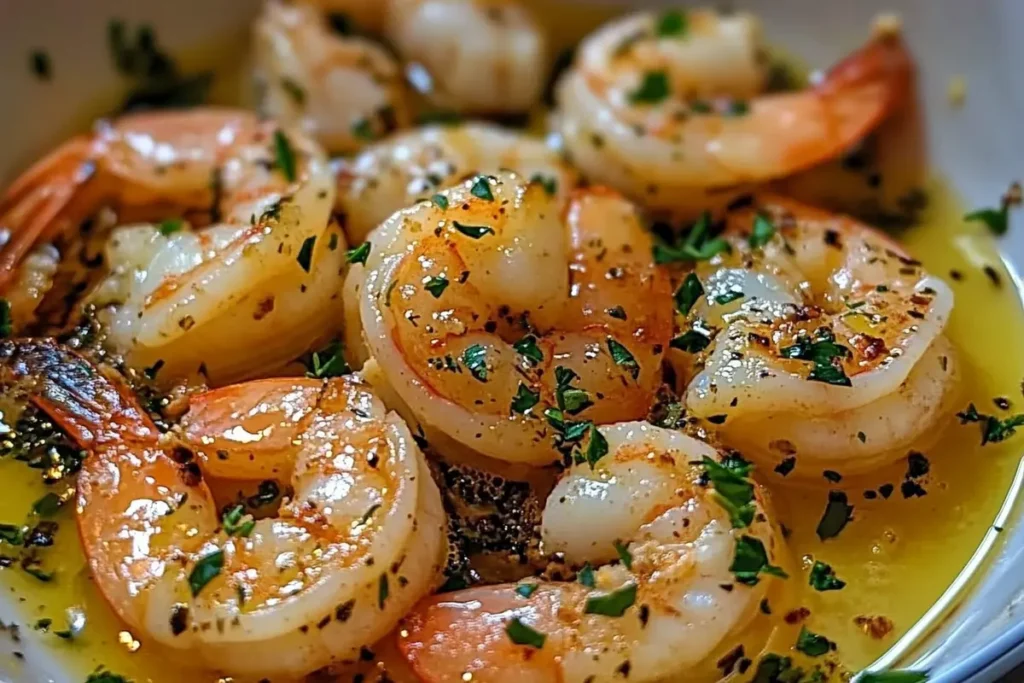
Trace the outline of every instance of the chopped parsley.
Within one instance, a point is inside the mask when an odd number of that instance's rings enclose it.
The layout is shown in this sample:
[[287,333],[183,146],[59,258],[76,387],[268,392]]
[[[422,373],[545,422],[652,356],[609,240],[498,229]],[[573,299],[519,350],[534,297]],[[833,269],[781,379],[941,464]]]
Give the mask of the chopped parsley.
[[371,249],[371,243],[367,241],[356,247],[347,251],[346,257],[348,264],[365,264]]
[[846,493],[839,491],[830,491],[828,502],[822,517],[817,526],[816,533],[821,541],[837,536],[851,519],[853,506],[849,505]]
[[809,585],[820,592],[839,590],[845,587],[846,583],[838,578],[830,565],[816,560],[809,575]]
[[235,536],[246,538],[251,534],[255,526],[255,520],[250,516],[244,514],[244,505],[237,505],[224,513],[222,517],[222,528],[228,537]]
[[732,116],[736,117],[740,116],[744,116],[749,113],[750,107],[749,102],[742,100],[731,100],[723,113],[726,116]]
[[486,362],[486,350],[481,344],[473,344],[465,349],[462,356],[462,361],[474,378],[481,382],[486,382],[488,370]]
[[316,240],[316,236],[310,236],[303,241],[298,255],[296,260],[306,273],[310,273],[312,256]]
[[221,573],[224,563],[224,554],[222,550],[216,550],[204,556],[198,560],[190,573],[188,580],[192,596],[196,597],[204,587],[217,576]]
[[289,139],[282,130],[276,129],[273,137],[276,166],[282,173],[289,182],[293,182],[297,179],[296,168],[296,161],[294,152]]
[[178,232],[181,231],[184,225],[184,221],[178,217],[173,219],[168,219],[161,222],[158,227],[158,230],[161,235],[166,237]]
[[516,413],[525,414],[539,402],[540,396],[539,392],[531,391],[524,383],[520,382],[518,386],[517,392],[511,403],[511,410]]
[[10,524],[0,523],[0,540],[15,546],[20,546],[24,544],[24,527]]
[[48,517],[54,515],[64,505],[65,501],[57,494],[53,492],[48,492],[34,502],[32,507],[33,513],[43,517]]
[[577,580],[581,585],[592,588],[596,586],[593,567],[588,562],[580,569],[577,575]]
[[1014,182],[1001,199],[999,209],[986,208],[973,211],[964,216],[964,221],[979,221],[984,223],[992,233],[998,236],[1005,235],[1009,228],[1009,209],[1020,205],[1022,200],[1021,183]]
[[11,313],[11,304],[6,298],[0,298],[0,339],[10,337],[13,332],[13,321]]
[[923,683],[929,679],[928,673],[920,671],[906,670],[892,670],[881,672],[873,672],[863,671],[857,677],[858,683]]
[[824,636],[809,631],[806,627],[802,627],[795,646],[797,650],[811,657],[817,657],[826,654],[834,648],[834,644]]
[[287,77],[283,77],[280,82],[282,87],[292,100],[295,105],[299,107],[304,106],[306,99],[306,91],[294,80]]
[[516,586],[515,591],[520,597],[529,598],[538,589],[539,585],[538,583],[521,583]]
[[834,385],[848,387],[853,385],[842,367],[842,360],[850,356],[849,349],[835,342],[834,333],[828,327],[821,327],[816,332],[813,340],[805,336],[797,338],[794,344],[780,349],[780,355],[784,358],[796,359],[813,363],[813,367],[807,378],[810,381],[818,381]]
[[753,485],[747,478],[752,468],[750,464],[738,457],[731,457],[720,463],[704,455],[702,464],[707,475],[714,487],[716,500],[729,514],[733,528],[744,528],[749,526],[753,520],[755,512]]
[[764,216],[757,214],[754,219],[752,231],[748,241],[751,248],[759,248],[765,246],[776,233],[776,229],[773,223]]
[[621,617],[635,602],[637,591],[637,584],[629,583],[621,588],[602,595],[589,597],[585,604],[585,613],[614,617]]
[[518,645],[525,645],[539,649],[543,647],[546,639],[546,635],[525,624],[518,618],[514,616],[506,625],[505,631],[512,642]]
[[101,666],[90,674],[84,683],[132,683],[131,679],[125,677],[114,673]]
[[431,276],[427,281],[424,286],[425,289],[432,294],[434,298],[439,298],[448,286],[450,281],[443,275],[438,276]]
[[481,199],[488,201],[494,201],[494,197],[490,188],[489,180],[486,176],[480,175],[475,180],[471,188],[471,194]]
[[665,244],[656,244],[653,249],[653,256],[656,263],[663,264],[678,262],[690,262],[708,260],[720,253],[730,251],[729,243],[723,238],[710,236],[711,224],[710,214],[705,211],[691,228],[682,242],[673,245]]
[[379,609],[383,610],[387,599],[389,596],[389,587],[388,578],[386,573],[382,573],[380,576],[378,586],[378,605]]
[[513,349],[518,353],[533,363],[538,365],[543,359],[543,355],[537,344],[537,338],[533,335],[528,334],[513,344]]
[[685,13],[677,10],[670,10],[663,13],[658,17],[656,25],[656,35],[660,37],[674,37],[681,38],[687,33],[688,27],[688,18]]
[[370,119],[363,117],[354,122],[351,127],[351,132],[354,137],[361,140],[370,141],[374,140],[376,136],[373,125]]
[[[1024,427],[1024,414],[1018,414],[1004,419],[978,412],[975,406],[972,402],[965,411],[956,414],[962,425],[974,422],[981,424],[982,438],[982,445],[1001,442],[1015,434],[1017,427]],[[0,330],[0,336],[2,336],[2,330]]]
[[642,80],[638,87],[628,95],[630,102],[637,104],[657,104],[666,99],[670,93],[670,85],[667,73],[663,71],[646,71],[643,76]]
[[613,543],[614,547],[619,558],[622,563],[628,570],[632,570],[632,565],[633,557],[628,548],[628,545],[616,539]]
[[756,585],[759,581],[759,574],[765,574],[782,578],[788,578],[788,574],[782,568],[771,565],[763,543],[757,538],[747,535],[743,535],[736,541],[733,561],[729,569],[735,575],[737,582],[749,585]]
[[710,337],[701,331],[695,328],[691,329],[673,338],[670,342],[671,347],[690,353],[697,353],[707,348],[711,341]]
[[715,302],[719,305],[726,305],[734,301],[745,298],[744,292],[732,290],[731,291],[715,296]]
[[696,274],[691,272],[687,276],[676,291],[674,297],[676,309],[681,315],[686,316],[705,291],[699,279]]
[[541,185],[547,194],[552,196],[557,194],[558,187],[557,178],[553,176],[546,176],[536,172],[530,179],[530,183],[535,183]]
[[490,226],[480,226],[468,225],[461,223],[458,221],[453,221],[453,226],[461,233],[474,239],[479,239],[488,234],[495,234],[495,231]]
[[308,359],[303,361],[306,368],[306,376],[315,379],[326,379],[343,376],[351,372],[343,356],[344,347],[340,340],[334,340],[321,350],[311,353]]
[[575,415],[593,404],[588,393],[584,390],[571,386],[572,382],[580,378],[572,369],[559,366],[555,369],[556,386],[555,395],[559,409],[571,415]]
[[634,380],[639,376],[640,368],[632,353],[623,345],[609,336],[606,341],[611,356],[615,364],[628,371],[631,376]]
[[449,206],[449,201],[444,195],[440,194],[434,194],[431,198],[431,202],[436,206],[442,210],[446,210]]
[[582,423],[589,424],[589,439],[585,454],[586,460],[592,469],[599,460],[608,454],[609,448],[607,440],[599,430],[593,423]]

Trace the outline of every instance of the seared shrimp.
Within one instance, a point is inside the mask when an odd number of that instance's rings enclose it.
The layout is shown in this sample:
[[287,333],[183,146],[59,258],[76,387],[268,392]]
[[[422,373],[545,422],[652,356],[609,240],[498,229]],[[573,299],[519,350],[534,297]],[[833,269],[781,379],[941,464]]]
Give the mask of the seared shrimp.
[[671,294],[668,281],[650,261],[651,243],[631,204],[615,193],[600,189],[578,190],[566,204],[541,184],[505,171],[494,176],[479,176],[394,215],[369,236],[368,256],[361,280],[348,289],[359,311],[367,348],[391,387],[426,430],[486,456],[512,462],[546,464],[559,459],[551,438],[557,433],[564,446],[579,440],[587,420],[599,423],[643,417],[661,380],[661,359],[671,333]]
[[299,127],[331,151],[339,153],[351,152],[397,128],[409,125],[410,111],[400,65],[390,53],[370,39],[354,35],[340,36],[331,30],[325,16],[311,6],[286,4],[270,0],[254,26],[256,75],[262,97],[260,107],[265,114],[290,127]]
[[112,234],[107,249],[110,274],[87,298],[106,308],[102,316],[108,325],[109,341],[136,369],[162,363],[161,377],[178,377],[204,368],[210,381],[221,383],[281,366],[336,331],[340,318],[340,290],[345,262],[345,241],[339,229],[329,221],[335,188],[334,178],[319,148],[309,139],[240,111],[212,109],[133,115],[100,125],[94,134],[71,140],[23,175],[0,200],[0,226],[11,231],[11,240],[0,248],[0,292],[19,276],[19,264],[32,245],[74,230],[103,206],[112,206],[121,218],[166,219],[184,215],[213,223],[195,231],[182,220],[124,228]]
[[768,466],[795,455],[796,473],[818,476],[823,468],[851,474],[861,472],[905,454],[905,448],[929,432],[948,405],[956,385],[956,360],[943,332],[954,302],[951,289],[882,233],[852,219],[831,214],[780,198],[765,196],[756,204],[729,212],[723,238],[731,248],[698,265],[679,289],[691,292],[686,298],[687,328],[673,343],[686,359],[686,407],[694,415],[713,420],[726,442]]
[[476,122],[454,126],[432,125],[403,133],[372,146],[353,159],[339,161],[336,166],[338,181],[337,211],[344,216],[344,228],[352,245],[364,241],[368,233],[392,214],[477,173],[493,174],[501,170],[511,170],[528,179],[534,179],[562,199],[576,186],[576,174],[557,152],[535,138],[488,123]]
[[388,7],[387,35],[407,65],[410,83],[437,105],[468,114],[491,114],[526,112],[538,102],[546,79],[547,39],[532,13],[514,0],[390,0]]
[[767,72],[757,20],[746,12],[723,15],[705,9],[686,12],[640,13],[607,24],[582,43],[574,67],[558,86],[560,130],[573,161],[592,180],[608,184],[649,207],[674,214],[693,216],[706,208],[725,204],[746,186],[785,176],[843,153],[898,107],[910,87],[911,63],[898,32],[883,28],[863,47],[835,66],[816,84],[802,91],[762,94]]
[[[566,683],[615,681],[716,680],[723,674],[715,662],[740,643],[749,657],[760,651],[779,622],[780,606],[773,598],[775,617],[764,614],[758,606],[783,588],[779,579],[787,576],[786,549],[765,505],[765,490],[746,479],[748,464],[734,458],[719,465],[713,448],[686,435],[639,422],[603,426],[598,431],[607,440],[608,454],[594,465],[584,463],[573,466],[551,492],[543,515],[543,549],[562,552],[569,563],[599,567],[573,584],[526,580],[517,585],[486,586],[431,597],[419,605],[401,624],[398,643],[419,677],[430,683],[469,680],[485,683],[514,680]],[[749,516],[739,523],[719,504],[723,494],[701,482],[707,467],[714,483],[725,470],[731,486],[741,486]]]
[[[125,388],[78,357],[48,341],[0,344],[0,377],[8,388],[22,384],[31,398],[89,452],[78,479],[77,522],[95,584],[117,614],[136,631],[165,646],[186,651],[210,669],[231,675],[300,676],[333,662],[359,659],[359,651],[387,633],[415,602],[435,587],[445,557],[444,516],[438,491],[406,426],[354,377],[329,380],[275,379],[224,388],[204,397],[183,431],[193,441],[187,445],[159,433]],[[231,508],[221,517],[204,480],[201,463],[218,463],[217,475],[246,477],[245,462],[252,453],[274,459],[294,492],[275,517],[255,520]],[[264,434],[277,449],[261,444]]]

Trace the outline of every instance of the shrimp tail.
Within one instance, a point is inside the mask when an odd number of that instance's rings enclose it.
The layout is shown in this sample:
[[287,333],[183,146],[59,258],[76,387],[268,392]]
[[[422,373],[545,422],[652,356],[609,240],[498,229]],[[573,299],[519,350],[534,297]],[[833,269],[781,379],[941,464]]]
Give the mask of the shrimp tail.
[[23,391],[32,402],[68,433],[71,438],[83,448],[94,449],[121,442],[156,443],[159,433],[152,421],[139,406],[131,391],[123,381],[110,377],[84,358],[52,339],[20,339],[0,342],[0,386],[15,392]]
[[96,165],[90,159],[92,145],[87,137],[79,137],[62,146],[35,164],[14,182],[0,199],[0,291],[4,291],[25,254],[40,240],[53,235],[71,224],[71,206],[81,190],[95,175]]

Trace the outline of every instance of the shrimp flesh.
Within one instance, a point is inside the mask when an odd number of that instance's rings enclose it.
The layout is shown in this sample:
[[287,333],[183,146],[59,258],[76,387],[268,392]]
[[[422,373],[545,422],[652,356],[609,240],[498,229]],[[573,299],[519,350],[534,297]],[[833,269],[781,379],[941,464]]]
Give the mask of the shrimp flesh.
[[836,215],[768,194],[728,213],[722,238],[729,248],[698,264],[685,285],[691,292],[684,333],[673,342],[683,360],[686,408],[692,415],[712,419],[726,443],[766,466],[795,456],[796,472],[811,476],[825,468],[854,475],[904,455],[907,447],[929,433],[951,401],[956,387],[956,358],[943,332],[953,305],[952,291],[942,280],[928,273],[885,234],[847,217]]
[[[717,680],[723,673],[715,663],[740,643],[750,657],[783,632],[777,596],[784,591],[788,565],[785,545],[771,517],[763,487],[744,478],[749,465],[734,457],[719,465],[714,448],[689,436],[640,422],[602,426],[598,432],[607,442],[608,454],[594,464],[580,463],[570,468],[548,497],[541,528],[544,550],[563,552],[567,561],[584,568],[577,583],[525,580],[518,584],[485,586],[429,597],[401,622],[398,644],[416,673],[427,683],[474,680],[483,683],[514,680],[566,683],[617,681]],[[708,467],[730,471],[743,488],[750,514],[739,527],[720,503],[720,492],[701,481]],[[758,608],[770,599],[774,617]]]
[[[125,387],[79,357],[50,341],[24,340],[0,344],[0,370],[5,386],[23,384],[32,400],[89,453],[79,475],[76,508],[78,528],[96,586],[122,620],[160,645],[188,652],[209,669],[230,675],[299,676],[335,662],[357,661],[361,649],[385,635],[417,600],[437,586],[446,550],[441,499],[407,427],[354,376],[328,380],[274,379],[222,388],[204,397],[183,430],[190,442],[160,434]],[[205,481],[201,463],[218,462],[218,475],[229,476],[252,453],[274,458],[294,492],[274,517],[255,520],[238,510],[220,515]],[[261,445],[264,433],[278,449]]]
[[261,96],[260,109],[268,116],[290,127],[299,128],[334,153],[352,152],[395,129],[409,126],[411,111],[400,65],[390,53],[369,38],[353,35],[340,36],[331,30],[325,15],[308,5],[296,5],[270,0],[254,26],[256,77]]
[[559,459],[553,436],[569,451],[589,424],[644,417],[661,380],[661,360],[671,333],[671,294],[666,277],[654,266],[650,254],[651,242],[631,204],[612,191],[596,188],[575,191],[565,203],[539,182],[529,182],[512,172],[481,175],[394,215],[370,235],[363,279],[351,287],[349,305],[358,307],[366,348],[391,389],[426,431],[429,440],[450,438],[458,447],[507,462],[547,464]]
[[867,44],[828,71],[815,85],[797,92],[763,93],[767,72],[759,24],[753,16],[742,12],[723,15],[706,9],[686,12],[640,13],[611,22],[587,38],[580,47],[575,65],[558,86],[559,127],[574,164],[589,178],[616,188],[647,207],[679,216],[695,216],[703,209],[724,205],[751,185],[786,176],[844,153],[900,106],[910,88],[912,64],[897,29],[881,27]]
[[[133,115],[100,125],[93,134],[71,140],[30,169],[0,198],[0,226],[11,231],[11,240],[0,248],[0,291],[22,279],[18,269],[31,247],[70,232],[104,206],[112,206],[121,218],[164,221],[115,229],[106,245],[109,274],[85,299],[102,307],[110,344],[136,369],[162,365],[161,378],[181,377],[202,369],[211,382],[222,383],[278,368],[338,331],[345,258],[344,236],[330,220],[336,182],[321,150],[307,136],[287,132],[246,112],[223,109],[196,110]],[[194,230],[186,223],[205,221],[212,223]]]

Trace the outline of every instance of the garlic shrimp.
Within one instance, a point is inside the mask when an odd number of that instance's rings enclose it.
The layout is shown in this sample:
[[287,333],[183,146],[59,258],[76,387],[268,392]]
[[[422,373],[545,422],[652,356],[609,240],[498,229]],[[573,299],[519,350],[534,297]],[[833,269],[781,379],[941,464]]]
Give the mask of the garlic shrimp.
[[910,86],[911,62],[897,29],[883,25],[865,45],[833,67],[814,85],[796,92],[763,93],[768,71],[759,23],[751,14],[694,10],[635,14],[607,24],[582,42],[574,66],[558,85],[559,127],[573,162],[592,180],[610,185],[652,209],[682,217],[693,217],[706,208],[722,206],[752,185],[783,177],[843,154],[900,106]]
[[[437,489],[406,426],[357,379],[348,377],[323,381],[282,378],[223,388],[202,399],[203,408],[183,430],[195,443],[160,434],[125,387],[79,357],[50,341],[25,340],[0,344],[0,371],[6,387],[22,385],[28,396],[88,452],[77,483],[76,521],[95,584],[118,616],[137,633],[165,647],[186,652],[208,669],[230,675],[300,676],[335,662],[358,661],[360,650],[386,634],[415,602],[435,587],[445,556],[444,515]],[[251,448],[277,460],[294,492],[273,517],[256,520],[229,506],[221,515],[204,479],[203,465],[196,454],[215,444],[220,476],[234,476],[233,468]],[[286,448],[274,451],[259,444],[264,431]]]
[[396,214],[370,235],[363,279],[347,289],[353,296],[346,305],[358,307],[366,349],[389,385],[431,438],[446,438],[462,449],[507,462],[548,464],[561,458],[556,442],[569,451],[588,424],[643,417],[661,380],[661,360],[671,334],[671,294],[667,280],[650,259],[651,242],[631,204],[612,191],[595,188],[575,191],[565,203],[541,184],[504,171],[493,176],[480,175]]
[[[486,683],[519,679],[535,682],[575,683],[612,681],[717,680],[722,676],[719,660],[740,643],[749,657],[786,631],[779,616],[789,566],[784,542],[773,521],[764,489],[746,479],[749,465],[735,458],[719,463],[714,448],[683,434],[636,421],[599,427],[599,433],[607,442],[608,454],[593,464],[581,463],[571,467],[549,495],[543,517],[542,540],[546,552],[560,552],[575,567],[589,566],[575,583],[525,579],[518,584],[483,586],[430,597],[401,622],[398,641],[413,670],[426,682],[470,680]],[[739,485],[750,516],[734,520],[720,502],[719,476]],[[775,617],[758,608],[770,599]],[[710,471],[712,486],[701,482]]]
[[835,215],[767,194],[727,214],[721,252],[698,264],[679,288],[691,293],[684,296],[685,330],[673,343],[682,361],[686,407],[691,415],[711,420],[724,441],[766,467],[795,457],[796,473],[812,477],[825,468],[854,475],[905,455],[905,449],[930,431],[949,404],[957,385],[957,365],[954,350],[942,334],[953,306],[952,290],[883,233],[845,216]]
[[244,112],[226,109],[197,109],[187,111],[138,114],[99,124],[95,132],[69,141],[29,170],[10,187],[0,202],[0,225],[11,232],[11,240],[0,248],[0,294],[24,281],[23,261],[34,245],[72,236],[81,223],[104,207],[114,208],[120,225],[107,240],[104,278],[80,299],[98,306],[110,345],[135,369],[162,365],[161,379],[183,377],[201,370],[211,382],[220,384],[280,367],[337,332],[340,318],[340,291],[345,263],[345,238],[330,218],[335,181],[320,148],[310,139]]

